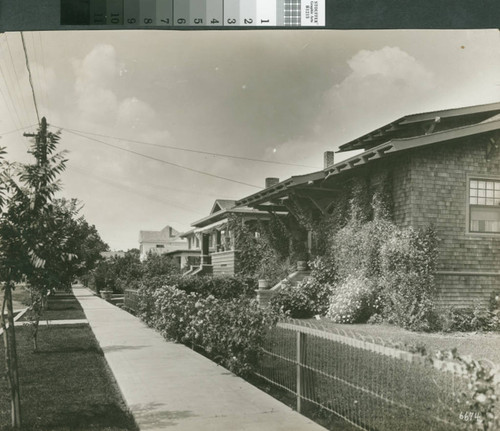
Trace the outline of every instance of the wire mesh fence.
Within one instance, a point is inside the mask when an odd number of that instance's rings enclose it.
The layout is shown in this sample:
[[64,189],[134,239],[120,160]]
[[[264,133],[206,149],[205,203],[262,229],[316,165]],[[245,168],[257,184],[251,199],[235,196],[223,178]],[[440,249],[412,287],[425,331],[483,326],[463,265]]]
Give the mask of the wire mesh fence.
[[467,418],[471,417],[464,399],[458,395],[468,391],[466,380],[461,372],[462,368],[457,363],[442,361],[428,361],[424,356],[403,351],[384,344],[381,340],[333,329],[325,331],[310,325],[306,327],[287,322],[270,330],[266,338],[263,357],[255,374],[296,399],[297,410],[301,412],[313,409],[341,417],[355,428],[366,430],[443,430],[464,429],[467,425]]

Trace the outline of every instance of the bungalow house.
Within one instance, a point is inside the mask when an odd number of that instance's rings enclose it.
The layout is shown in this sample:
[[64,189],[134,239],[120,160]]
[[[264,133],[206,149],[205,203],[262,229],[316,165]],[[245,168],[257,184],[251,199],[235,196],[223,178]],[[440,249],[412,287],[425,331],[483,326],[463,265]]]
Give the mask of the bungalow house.
[[143,261],[147,258],[148,253],[162,254],[178,250],[187,248],[187,241],[180,237],[180,233],[171,226],[167,225],[160,231],[140,231],[139,235],[140,253],[140,260]]
[[201,263],[198,268],[194,268],[187,274],[223,274],[234,275],[237,270],[238,251],[230,223],[230,218],[248,226],[253,232],[258,232],[258,221],[269,220],[269,212],[255,209],[244,206],[236,206],[234,200],[217,199],[214,203],[209,215],[191,224],[193,229],[182,235],[192,247],[198,249]]
[[[438,249],[439,253],[436,280],[438,291],[437,302],[442,305],[471,306],[476,301],[487,301],[492,292],[500,291],[500,103],[484,105],[409,115],[396,120],[339,147],[339,152],[357,151],[356,155],[335,164],[332,152],[325,153],[325,165],[323,170],[306,175],[292,177],[237,201],[236,205],[262,210],[268,207],[286,209],[298,219],[314,220],[332,212],[342,201],[342,193],[355,179],[361,180],[372,193],[384,182],[390,183],[393,221],[399,226],[421,228],[433,224],[440,239]],[[303,226],[303,239],[311,251],[313,240],[306,221]]]

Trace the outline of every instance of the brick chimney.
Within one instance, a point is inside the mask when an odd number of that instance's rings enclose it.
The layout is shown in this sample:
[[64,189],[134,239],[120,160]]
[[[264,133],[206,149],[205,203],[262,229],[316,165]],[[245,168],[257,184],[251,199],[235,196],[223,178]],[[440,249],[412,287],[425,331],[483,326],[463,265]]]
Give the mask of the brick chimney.
[[279,183],[279,178],[273,177],[267,177],[269,178],[265,178],[265,188],[268,188]]
[[327,151],[325,152],[324,153],[324,169],[326,169],[334,165],[335,161],[334,160],[334,152],[332,151]]

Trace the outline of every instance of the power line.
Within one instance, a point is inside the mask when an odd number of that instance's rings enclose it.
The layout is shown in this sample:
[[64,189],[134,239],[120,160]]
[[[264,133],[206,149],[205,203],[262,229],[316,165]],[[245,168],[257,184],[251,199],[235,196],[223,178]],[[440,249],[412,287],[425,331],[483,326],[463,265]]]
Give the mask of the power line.
[[167,149],[171,149],[188,152],[214,156],[230,158],[264,163],[282,165],[299,167],[318,168],[314,166],[290,163],[266,160],[225,154],[185,148],[160,144],[149,143],[147,142],[122,138],[101,134],[94,133],[90,132],[67,128],[59,127],[62,129],[72,132],[82,133],[82,134],[102,137],[121,141],[134,143]]
[[148,159],[187,170],[193,172],[208,176],[243,185],[255,188],[262,189],[262,187],[258,186],[248,183],[217,175],[202,171],[192,168],[181,165],[161,159],[150,156],[131,150],[120,147],[103,141],[80,134],[68,129],[63,129],[74,135],[93,141],[98,142],[104,145],[126,152]]
[[38,123],[40,123],[40,119],[38,109],[35,93],[33,85],[31,71],[30,69],[28,55],[24,38],[23,33],[22,31],[21,34],[21,38],[25,57],[26,63],[26,65],[28,72],[29,81],[32,93],[34,105]]
[[9,39],[6,34],[5,39],[7,46],[11,62],[12,68],[14,70],[15,80],[15,87],[17,88],[20,100],[23,107],[23,111],[25,115],[27,120],[29,121],[27,112],[27,108],[25,102],[19,82],[19,77],[17,73],[17,69],[16,69],[12,53],[10,46]]
[[38,32],[38,34],[40,45],[41,50],[42,66],[44,84],[43,91],[44,93],[48,111],[50,104],[49,102],[47,78],[46,77],[46,70],[44,55],[44,51],[41,32]]
[[11,134],[22,130],[28,129],[32,127],[37,126],[37,124],[33,124],[33,125],[26,126],[13,130],[6,132],[0,132],[0,136]]
[[175,207],[194,214],[201,215],[205,215],[192,208],[187,207],[171,201],[167,201],[158,196],[152,195],[148,193],[145,193],[128,185],[110,180],[109,178],[105,178],[98,175],[93,174],[89,174],[89,172],[73,166],[72,170],[73,169],[88,178],[89,176],[101,182],[124,191],[134,194],[146,199],[149,199],[155,202],[160,202],[167,205]]
[[[10,87],[7,82],[7,76],[2,67],[1,62],[0,65],[0,74],[1,74],[6,87],[10,102],[14,109],[15,114],[17,118],[19,125],[22,126],[22,122],[19,115],[18,111],[14,102],[14,100],[10,91]],[[5,96],[2,90],[2,94],[5,101],[6,100]]]

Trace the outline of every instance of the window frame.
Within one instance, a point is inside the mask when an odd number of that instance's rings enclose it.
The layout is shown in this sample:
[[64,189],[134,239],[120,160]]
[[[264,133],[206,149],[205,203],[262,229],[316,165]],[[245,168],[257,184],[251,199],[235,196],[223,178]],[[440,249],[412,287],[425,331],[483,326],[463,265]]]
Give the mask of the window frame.
[[466,216],[465,235],[473,237],[483,237],[500,238],[500,232],[477,232],[471,231],[471,205],[490,208],[495,207],[495,205],[479,205],[470,203],[470,183],[472,180],[485,181],[500,181],[500,175],[470,174],[466,174],[466,185],[465,189],[466,199]]

